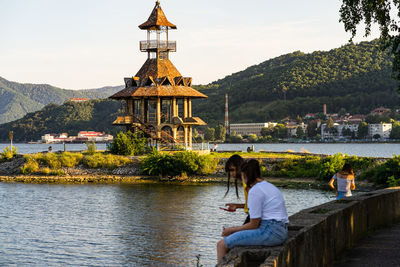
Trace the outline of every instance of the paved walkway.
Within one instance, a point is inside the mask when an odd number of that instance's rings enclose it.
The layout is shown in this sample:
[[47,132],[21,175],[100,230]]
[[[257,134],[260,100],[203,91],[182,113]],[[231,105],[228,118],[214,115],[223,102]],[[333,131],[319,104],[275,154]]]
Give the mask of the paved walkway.
[[396,224],[390,227],[374,231],[371,236],[362,239],[357,243],[355,247],[344,252],[344,254],[332,265],[335,267],[364,266],[374,266],[385,267],[400,266],[400,224]]

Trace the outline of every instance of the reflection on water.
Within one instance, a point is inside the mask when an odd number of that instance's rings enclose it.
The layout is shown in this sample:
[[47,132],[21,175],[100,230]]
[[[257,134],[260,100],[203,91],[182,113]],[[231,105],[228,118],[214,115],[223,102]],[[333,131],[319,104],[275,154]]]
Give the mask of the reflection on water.
[[[215,246],[220,237],[222,226],[241,224],[245,218],[244,212],[229,213],[217,208],[225,203],[236,200],[233,192],[224,199],[225,185],[193,186],[169,185],[50,185],[4,184],[0,182],[0,265],[33,265],[118,266],[122,265],[139,266],[194,266],[196,254],[201,254],[201,263],[206,266],[214,266],[216,257]],[[302,209],[332,200],[333,196],[326,192],[311,190],[283,190],[290,215]]]

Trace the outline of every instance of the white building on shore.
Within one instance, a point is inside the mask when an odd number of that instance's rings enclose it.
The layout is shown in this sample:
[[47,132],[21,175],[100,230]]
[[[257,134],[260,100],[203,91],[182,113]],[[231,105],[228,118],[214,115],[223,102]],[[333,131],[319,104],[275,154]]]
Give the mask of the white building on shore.
[[112,142],[113,140],[113,136],[104,133],[91,131],[80,131],[77,136],[70,136],[69,137],[67,133],[55,134],[45,134],[45,135],[41,137],[41,142],[46,143],[70,143],[75,142],[79,143],[91,141],[100,142]]
[[373,138],[375,136],[379,135],[379,139],[389,139],[392,128],[392,124],[390,123],[380,123],[378,124],[368,124],[368,135]]
[[257,136],[261,136],[261,132],[262,128],[264,128],[273,127],[277,125],[277,123],[271,122],[265,122],[263,123],[244,123],[230,124],[230,133],[234,132],[238,135],[243,135],[241,136],[252,134],[256,134]]

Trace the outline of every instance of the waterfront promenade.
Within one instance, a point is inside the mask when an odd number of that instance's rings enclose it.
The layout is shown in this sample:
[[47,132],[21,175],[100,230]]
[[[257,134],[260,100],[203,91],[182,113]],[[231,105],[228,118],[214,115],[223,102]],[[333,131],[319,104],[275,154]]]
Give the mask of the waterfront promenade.
[[354,267],[377,266],[400,266],[400,222],[386,228],[376,230],[370,235],[357,242],[353,248],[346,251],[336,259],[333,265],[335,267]]
[[[301,211],[289,217],[289,238],[282,246],[270,247],[235,247],[227,254],[218,266],[222,267],[247,266],[279,267],[326,266],[366,266],[400,266],[397,251],[399,247],[400,227],[398,223],[400,219],[400,187],[374,191],[340,200],[333,201]],[[354,247],[355,251],[346,253],[346,249]],[[385,230],[386,226],[394,224],[394,228],[390,227]],[[363,239],[371,233],[371,239]],[[357,261],[364,261],[357,265]]]

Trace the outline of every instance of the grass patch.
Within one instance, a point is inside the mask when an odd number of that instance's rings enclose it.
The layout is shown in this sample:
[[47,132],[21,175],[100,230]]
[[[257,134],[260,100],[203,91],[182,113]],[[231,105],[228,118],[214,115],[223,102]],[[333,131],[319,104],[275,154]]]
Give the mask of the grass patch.
[[107,154],[96,153],[92,155],[88,155],[83,158],[83,162],[84,166],[91,168],[101,168],[114,169],[121,166],[125,165],[131,162],[129,158],[121,156],[109,154]]

